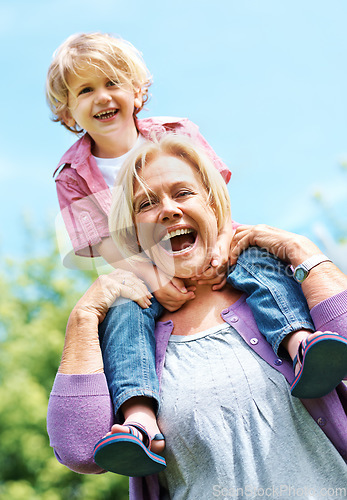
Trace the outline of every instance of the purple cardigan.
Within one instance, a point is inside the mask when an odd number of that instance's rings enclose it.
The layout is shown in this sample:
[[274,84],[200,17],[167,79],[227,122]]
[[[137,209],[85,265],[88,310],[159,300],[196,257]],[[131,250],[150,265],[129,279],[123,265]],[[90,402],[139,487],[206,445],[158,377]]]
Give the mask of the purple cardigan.
[[[93,461],[93,448],[96,442],[109,431],[113,421],[113,412],[106,380],[104,374],[84,375],[71,375],[57,374],[52,390],[48,406],[47,427],[51,445],[59,462],[76,472],[83,473],[104,473]],[[347,388],[342,382],[336,390],[322,398],[301,401],[343,457],[347,460]],[[293,373],[291,363],[276,356],[271,347],[259,332],[244,294],[239,300],[221,313],[222,318],[236,329],[250,347],[274,368],[282,373],[289,382],[293,379]],[[347,338],[347,289],[315,306],[310,312],[317,330],[338,332]],[[148,476],[144,478],[130,478],[130,500],[159,500],[159,484],[156,476]],[[173,322],[158,322],[155,333],[157,342],[156,353],[157,372],[160,379],[164,362],[167,343],[173,328]]]

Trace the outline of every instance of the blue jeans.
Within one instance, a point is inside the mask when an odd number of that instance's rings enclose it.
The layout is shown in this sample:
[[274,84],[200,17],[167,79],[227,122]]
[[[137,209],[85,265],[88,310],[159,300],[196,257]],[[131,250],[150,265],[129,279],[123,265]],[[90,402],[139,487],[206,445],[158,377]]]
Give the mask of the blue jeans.
[[[134,302],[119,299],[114,307],[110,308],[104,320],[99,327],[99,335],[106,376],[116,415],[124,402],[135,396],[146,396],[153,399],[154,407],[157,411],[159,404],[159,386],[155,368],[155,341],[154,334],[155,324],[165,309],[153,297],[151,308],[143,309]],[[232,286],[245,292],[248,296],[247,301],[251,308],[259,329],[276,352],[284,337],[290,333],[302,329],[314,330],[308,307],[300,286],[293,278],[287,264],[266,251],[257,247],[250,247],[242,253],[227,280]]]
[[290,333],[302,329],[315,330],[304,294],[299,283],[294,280],[290,266],[264,249],[255,246],[247,248],[239,257],[237,263],[229,275],[227,281],[235,288],[244,291],[248,296],[246,300],[252,311],[259,330],[277,353],[280,343]]
[[119,408],[127,400],[135,396],[146,396],[153,399],[154,408],[157,412],[159,405],[159,385],[155,367],[155,341],[154,334],[155,324],[165,310],[153,296],[151,308],[142,309],[137,303],[120,298],[116,302],[114,306],[110,308],[104,320],[99,326],[99,337],[103,358],[105,374],[113,403],[116,417],[119,417]]

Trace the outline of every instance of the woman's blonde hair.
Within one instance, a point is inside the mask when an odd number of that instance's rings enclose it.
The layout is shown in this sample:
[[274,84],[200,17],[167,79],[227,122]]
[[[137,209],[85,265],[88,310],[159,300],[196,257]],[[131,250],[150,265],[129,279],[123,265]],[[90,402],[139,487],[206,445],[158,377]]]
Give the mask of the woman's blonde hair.
[[124,39],[101,33],[82,33],[73,35],[66,39],[53,55],[53,59],[48,70],[46,82],[46,96],[48,104],[53,114],[53,121],[60,122],[69,130],[78,134],[84,131],[76,126],[70,127],[63,120],[64,113],[68,108],[68,98],[69,86],[67,80],[70,75],[77,75],[87,64],[105,73],[109,78],[129,87],[135,92],[142,91],[142,105],[134,110],[135,115],[141,110],[148,98],[148,89],[152,82],[152,78],[143,60],[141,53],[129,42]]
[[158,139],[154,138],[153,142],[147,142],[141,146],[131,155],[123,166],[118,175],[113,192],[111,209],[109,216],[109,231],[117,247],[124,257],[139,261],[146,260],[138,244],[134,219],[134,185],[136,180],[142,187],[150,197],[150,189],[141,178],[141,171],[156,158],[163,155],[176,157],[186,162],[198,172],[208,197],[207,201],[215,212],[217,223],[218,231],[223,227],[230,216],[230,199],[225,182],[220,174],[204,151],[196,146],[193,142],[185,137],[168,132]]

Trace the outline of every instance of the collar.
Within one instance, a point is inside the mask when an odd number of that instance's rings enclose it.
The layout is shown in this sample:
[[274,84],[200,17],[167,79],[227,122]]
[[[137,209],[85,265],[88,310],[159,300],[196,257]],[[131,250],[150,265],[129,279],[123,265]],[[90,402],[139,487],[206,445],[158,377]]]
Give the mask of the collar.
[[92,138],[86,133],[67,150],[60,160],[54,172],[53,177],[57,174],[61,167],[68,164],[73,168],[75,168],[86,161],[91,154]]

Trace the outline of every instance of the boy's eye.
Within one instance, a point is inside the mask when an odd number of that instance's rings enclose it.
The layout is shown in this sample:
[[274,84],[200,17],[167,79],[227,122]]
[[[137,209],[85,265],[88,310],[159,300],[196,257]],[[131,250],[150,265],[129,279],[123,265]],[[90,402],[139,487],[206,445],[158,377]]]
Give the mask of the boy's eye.
[[88,93],[92,91],[92,88],[91,87],[87,87],[85,88],[84,88],[80,91],[78,95],[80,95]]
[[106,86],[119,86],[119,81],[116,79],[112,80],[111,80],[107,82]]

